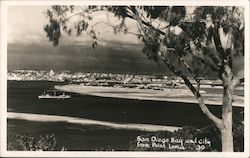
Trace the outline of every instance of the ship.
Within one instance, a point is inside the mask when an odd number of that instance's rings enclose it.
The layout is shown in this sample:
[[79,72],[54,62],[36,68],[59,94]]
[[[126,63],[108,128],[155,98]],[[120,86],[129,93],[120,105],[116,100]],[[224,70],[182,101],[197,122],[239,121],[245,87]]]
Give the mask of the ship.
[[64,93],[66,92],[62,92],[62,94],[58,94],[56,90],[52,90],[53,93],[52,94],[48,92],[51,92],[49,91],[44,91],[43,94],[42,94],[38,96],[38,99],[67,99],[71,98],[71,95],[68,95]]

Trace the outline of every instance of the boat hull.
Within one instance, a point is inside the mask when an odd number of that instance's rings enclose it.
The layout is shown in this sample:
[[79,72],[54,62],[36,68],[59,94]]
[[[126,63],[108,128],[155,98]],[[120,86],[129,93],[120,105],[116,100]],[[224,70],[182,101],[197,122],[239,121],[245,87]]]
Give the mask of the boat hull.
[[38,99],[68,99],[72,97],[69,95],[65,95],[63,96],[38,96]]

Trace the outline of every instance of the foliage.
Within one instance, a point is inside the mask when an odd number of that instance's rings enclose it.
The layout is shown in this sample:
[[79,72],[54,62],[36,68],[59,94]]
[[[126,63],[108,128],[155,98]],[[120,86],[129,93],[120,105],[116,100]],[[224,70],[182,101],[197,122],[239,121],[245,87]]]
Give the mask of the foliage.
[[[138,37],[144,45],[143,52],[148,58],[158,62],[162,59],[171,61],[171,64],[176,64],[176,60],[172,61],[171,59],[181,58],[178,61],[177,67],[186,67],[191,76],[197,77],[207,75],[205,72],[212,71],[221,79],[223,60],[225,53],[226,47],[230,47],[230,56],[239,56],[244,55],[244,21],[243,9],[240,7],[227,7],[203,6],[197,7],[191,15],[187,13],[187,8],[183,6],[52,6],[52,8],[47,10],[47,16],[50,21],[44,28],[50,41],[52,41],[55,46],[59,44],[59,40],[63,31],[70,35],[74,30],[78,36],[85,32],[84,36],[90,36],[93,40],[92,47],[95,48],[98,44],[98,36],[96,26],[100,24],[105,24],[113,29],[115,33],[119,32],[130,33],[127,26],[125,19],[131,19],[138,22],[138,33],[132,33]],[[222,36],[222,34],[232,36],[227,40],[232,40],[232,45],[225,47],[221,41],[216,41],[217,35]],[[107,20],[94,23],[92,22],[95,17],[95,12],[102,12],[107,15]],[[116,25],[112,25],[109,20],[110,13],[111,13],[111,17],[117,17],[121,21]],[[195,65],[190,59],[190,55],[200,61],[199,66]],[[77,21],[73,18],[77,16]],[[223,33],[220,30],[222,27]]]
[[9,142],[8,145],[8,150],[14,150],[31,151],[62,151],[66,150],[64,147],[60,148],[59,149],[56,143],[56,139],[54,135],[48,135],[36,137],[28,136],[24,134],[16,134],[14,137],[15,142]]

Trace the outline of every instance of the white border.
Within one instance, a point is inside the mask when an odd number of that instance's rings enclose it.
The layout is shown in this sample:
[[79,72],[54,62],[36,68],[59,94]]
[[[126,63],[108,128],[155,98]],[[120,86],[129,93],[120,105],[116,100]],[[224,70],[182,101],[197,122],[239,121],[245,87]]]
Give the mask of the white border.
[[[249,80],[250,82],[249,73],[250,62],[249,53],[249,36],[250,38],[249,29],[249,1],[245,0],[197,0],[153,0],[129,0],[125,1],[117,0],[108,0],[102,1],[94,0],[82,1],[78,0],[72,1],[59,1],[55,0],[51,1],[36,1],[28,0],[24,1],[20,0],[15,1],[9,0],[0,0],[1,14],[0,33],[1,37],[0,44],[1,48],[0,59],[0,106],[1,113],[0,117],[1,121],[0,132],[1,135],[0,140],[1,145],[0,148],[0,157],[32,157],[36,156],[41,157],[105,157],[250,157],[249,148],[249,144],[250,140],[249,135],[249,99]],[[77,5],[81,4],[92,5],[176,5],[199,6],[201,5],[206,6],[233,6],[233,5],[245,7],[245,71],[245,101],[244,105],[245,107],[244,111],[245,117],[245,148],[244,152],[236,152],[232,153],[220,152],[94,152],[90,151],[84,152],[28,152],[19,151],[21,152],[8,151],[6,150],[7,134],[7,93],[7,28],[7,7],[11,5],[56,5],[54,4],[63,5]]]
[[0,132],[1,136],[0,141],[0,158],[3,154],[3,151],[6,151],[6,147],[7,137],[6,138],[7,116],[7,31],[3,31],[6,30],[7,30],[7,9],[6,5],[1,2],[0,5],[1,16],[0,27],[0,36],[1,34],[0,43],[0,50],[1,48],[0,57],[0,112],[1,110],[0,117],[0,122],[1,120],[0,127]]

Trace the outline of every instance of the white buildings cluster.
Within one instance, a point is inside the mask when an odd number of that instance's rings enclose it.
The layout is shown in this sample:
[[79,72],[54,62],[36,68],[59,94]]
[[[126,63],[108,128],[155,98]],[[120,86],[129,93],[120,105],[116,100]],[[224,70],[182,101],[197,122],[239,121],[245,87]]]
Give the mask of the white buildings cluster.
[[[160,88],[169,87],[178,87],[184,84],[183,80],[178,77],[159,76],[151,75],[136,75],[124,74],[102,73],[85,73],[81,72],[73,73],[64,71],[62,72],[54,72],[53,70],[47,71],[25,70],[16,70],[8,72],[8,80],[32,81],[54,81],[59,82],[80,83],[85,85],[98,86],[110,86],[121,85],[132,88],[136,87],[141,88],[154,88],[160,90]],[[202,80],[200,84],[213,85],[219,85],[222,83],[218,80]],[[191,80],[192,83],[196,81]]]

